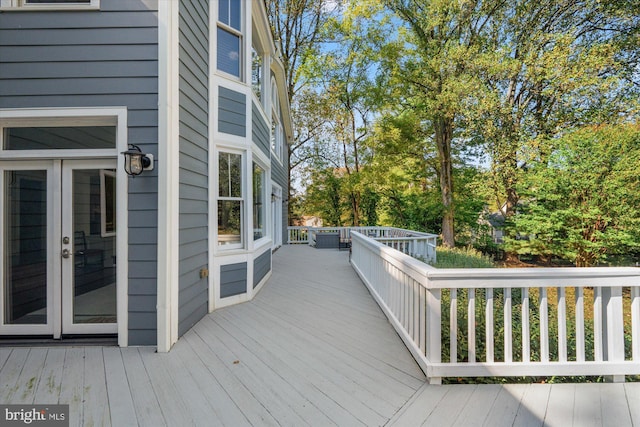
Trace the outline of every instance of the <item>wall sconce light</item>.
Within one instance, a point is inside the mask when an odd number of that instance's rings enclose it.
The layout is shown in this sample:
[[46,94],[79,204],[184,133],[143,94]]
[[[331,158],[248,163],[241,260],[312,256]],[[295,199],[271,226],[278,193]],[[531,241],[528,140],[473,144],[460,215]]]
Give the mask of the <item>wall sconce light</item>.
[[129,143],[129,149],[126,151],[121,153],[125,158],[125,164],[124,166],[126,174],[134,176],[139,175],[146,170],[153,170],[153,155],[141,152],[141,149],[137,146]]
[[272,193],[271,196],[271,201],[274,202],[276,201],[277,197],[278,196],[274,193]]

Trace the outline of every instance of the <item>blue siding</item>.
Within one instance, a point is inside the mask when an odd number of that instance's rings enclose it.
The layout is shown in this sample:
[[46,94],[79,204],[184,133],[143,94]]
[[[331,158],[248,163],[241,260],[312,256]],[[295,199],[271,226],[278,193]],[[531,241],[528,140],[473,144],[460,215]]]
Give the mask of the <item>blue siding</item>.
[[271,269],[271,248],[256,258],[254,260],[253,284],[254,289],[259,283],[267,274]]
[[223,298],[246,293],[247,289],[247,263],[238,263],[234,264],[222,265],[220,268],[220,297]]
[[220,86],[218,95],[219,99],[218,108],[218,131],[242,137],[246,137],[246,95],[234,91]]
[[179,317],[178,332],[181,336],[208,312],[208,279],[200,277],[200,269],[207,268],[208,260],[208,100],[209,83],[208,78],[208,5],[206,0],[192,0],[188,2],[180,2],[179,9],[179,67],[179,94],[180,173],[179,181],[180,197],[179,242]]
[[[157,155],[158,130],[157,93],[158,80],[157,1],[141,0],[102,0],[101,11],[45,12],[24,12],[0,13],[0,108],[71,107],[93,107],[126,106],[128,110],[128,138],[144,151]],[[129,252],[129,345],[152,345],[156,343],[157,231],[157,170],[129,180],[129,234],[131,241]],[[137,241],[133,237],[142,233],[150,238]]]
[[260,107],[252,102],[252,140],[261,150],[265,155],[270,156],[270,132],[269,125],[265,121],[260,111]]

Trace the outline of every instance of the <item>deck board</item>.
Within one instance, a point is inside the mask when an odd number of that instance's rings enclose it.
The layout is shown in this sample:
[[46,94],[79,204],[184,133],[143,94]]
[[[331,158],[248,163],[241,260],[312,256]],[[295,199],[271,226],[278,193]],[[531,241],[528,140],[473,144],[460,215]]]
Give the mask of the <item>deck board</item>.
[[62,379],[64,362],[66,354],[65,348],[48,348],[42,350],[46,352],[46,357],[43,368],[41,372],[34,398],[33,403],[46,404],[58,404],[61,390]]
[[137,420],[133,399],[129,386],[123,361],[121,352],[116,347],[105,347],[103,350],[105,376],[109,380],[106,382],[107,388],[109,415],[112,425],[125,425],[130,420]]
[[482,426],[501,389],[501,385],[480,385],[476,386],[470,385],[469,388],[473,388],[473,393],[469,398],[466,405],[459,412],[453,424],[459,426],[471,427],[476,426]]
[[640,426],[640,384],[590,384],[430,385],[386,318],[350,266],[346,252],[313,249],[306,246],[284,246],[273,257],[273,275],[253,301],[213,311],[186,333],[168,354],[157,354],[154,347],[126,348],[92,346],[0,347],[0,403],[70,404],[70,425],[157,426],[223,425],[228,426],[416,426],[501,426],[562,426],[571,425]]
[[42,372],[46,358],[46,349],[40,348],[34,348],[30,350],[24,365],[16,382],[16,386],[12,395],[7,399],[18,404],[33,404],[35,395]]

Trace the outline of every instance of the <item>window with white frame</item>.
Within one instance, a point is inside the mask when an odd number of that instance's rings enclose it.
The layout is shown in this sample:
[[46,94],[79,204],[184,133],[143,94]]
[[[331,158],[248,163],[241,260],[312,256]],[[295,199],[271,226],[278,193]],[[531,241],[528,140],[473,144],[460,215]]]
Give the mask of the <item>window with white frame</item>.
[[272,111],[271,140],[271,148],[275,158],[282,162],[282,156],[283,134],[280,119],[280,112],[278,94],[275,79],[272,79],[271,85]]
[[266,236],[266,173],[264,168],[263,168],[255,162],[253,162],[253,228],[254,226],[253,237],[255,241]]
[[242,76],[242,27],[241,23],[242,9],[242,0],[218,0],[218,7],[217,44],[217,69],[240,79]]
[[262,56],[255,46],[252,46],[252,57],[251,80],[252,88],[258,99],[262,102],[263,91],[262,87],[263,77],[263,60]]
[[0,9],[8,9],[13,8],[23,10],[40,10],[47,9],[54,10],[83,9],[99,9],[100,4],[100,0],[0,0]]
[[243,193],[242,189],[243,185],[243,167],[242,154],[222,151],[218,152],[218,196],[217,200],[218,210],[218,247],[227,249],[236,248],[241,248],[243,245]]

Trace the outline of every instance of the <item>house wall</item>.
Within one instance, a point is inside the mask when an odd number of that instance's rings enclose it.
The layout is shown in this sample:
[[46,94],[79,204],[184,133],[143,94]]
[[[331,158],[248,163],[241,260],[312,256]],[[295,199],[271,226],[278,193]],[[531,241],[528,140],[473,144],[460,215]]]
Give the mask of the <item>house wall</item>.
[[253,287],[255,288],[260,282],[268,273],[271,269],[271,250],[269,249],[259,256],[254,259],[253,275]]
[[178,335],[182,335],[208,312],[208,279],[199,273],[208,266],[208,182],[209,178],[208,157],[208,137],[209,45],[208,41],[209,27],[208,18],[209,6],[207,0],[192,0],[187,2],[180,2],[179,9],[179,136],[180,150],[179,169],[179,284]]
[[260,112],[260,107],[257,106],[255,102],[252,102],[252,140],[265,155],[269,156],[270,152],[270,126],[265,121]]
[[[137,145],[145,152],[157,155],[158,125],[158,61],[157,0],[102,0],[100,11],[75,11],[9,12],[0,13],[0,108],[51,107],[98,107],[125,106],[128,110],[128,141]],[[130,345],[156,344],[157,216],[157,171],[153,170],[129,181],[129,266],[128,336]]]
[[221,299],[246,293],[247,289],[247,278],[248,270],[246,261],[245,262],[231,264],[221,265],[220,270],[220,293]]
[[223,86],[219,86],[218,91],[218,131],[229,134],[244,137],[246,136],[246,95],[227,88]]

